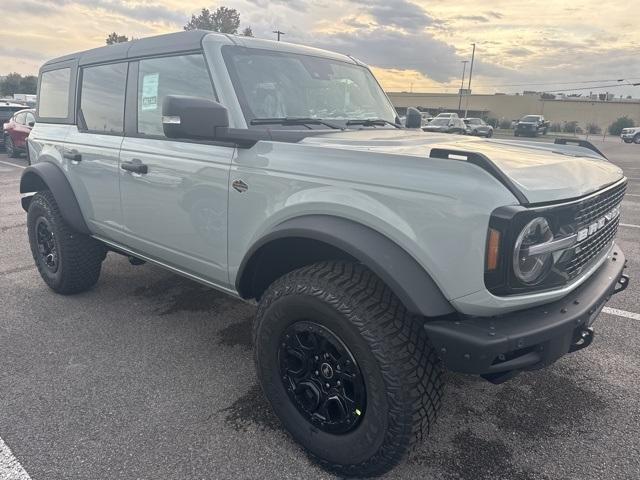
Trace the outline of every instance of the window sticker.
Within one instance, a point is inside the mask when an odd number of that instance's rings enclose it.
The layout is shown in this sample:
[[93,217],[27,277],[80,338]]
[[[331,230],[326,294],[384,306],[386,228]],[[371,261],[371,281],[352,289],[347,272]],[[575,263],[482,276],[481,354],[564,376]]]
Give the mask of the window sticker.
[[159,76],[158,72],[153,74],[148,74],[143,76],[141,107],[142,111],[147,111],[156,110],[158,107],[158,94]]

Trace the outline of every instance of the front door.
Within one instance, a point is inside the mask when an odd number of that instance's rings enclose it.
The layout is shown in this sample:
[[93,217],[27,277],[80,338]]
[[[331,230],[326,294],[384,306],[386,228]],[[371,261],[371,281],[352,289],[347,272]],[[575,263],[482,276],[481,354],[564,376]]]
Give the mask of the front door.
[[176,141],[164,137],[161,116],[162,101],[166,95],[188,95],[215,99],[213,89],[203,56],[199,53],[193,54],[140,60],[138,65],[135,131],[128,131],[120,153],[120,181],[121,201],[125,227],[125,244],[134,250],[184,272],[200,277],[223,287],[228,287],[227,256],[227,204],[229,171],[234,148],[188,141]]

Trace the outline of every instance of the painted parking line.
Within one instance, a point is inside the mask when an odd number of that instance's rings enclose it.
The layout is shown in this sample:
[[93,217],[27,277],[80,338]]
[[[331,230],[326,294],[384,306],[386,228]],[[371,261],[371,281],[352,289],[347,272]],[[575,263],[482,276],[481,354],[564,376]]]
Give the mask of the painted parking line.
[[19,165],[10,162],[0,161],[0,164],[16,167],[21,169],[25,169],[27,167]]
[[636,228],[640,229],[640,225],[628,224],[620,223],[619,225],[623,227],[632,228]]
[[621,317],[623,317],[635,320],[640,320],[640,314],[626,311],[608,307],[605,307],[601,310],[605,313]]
[[7,480],[31,480],[31,478],[19,462],[13,455],[11,451],[0,437],[0,479]]

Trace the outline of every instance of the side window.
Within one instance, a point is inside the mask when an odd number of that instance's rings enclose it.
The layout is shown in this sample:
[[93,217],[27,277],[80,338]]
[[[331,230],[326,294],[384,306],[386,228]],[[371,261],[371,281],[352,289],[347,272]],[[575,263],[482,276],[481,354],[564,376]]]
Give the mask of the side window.
[[48,71],[42,73],[38,98],[38,116],[48,118],[67,119],[69,113],[68,109],[70,85],[70,76],[71,72],[70,68],[63,68],[61,69]]
[[162,114],[162,105],[165,95],[187,95],[215,99],[214,92],[204,59],[201,54],[188,55],[148,59],[139,61],[138,96],[137,114],[138,122],[137,129],[139,133],[147,135],[164,136],[161,118]]
[[19,124],[24,125],[25,123],[25,119],[26,115],[23,111],[23,113],[16,114],[14,117],[14,121]]
[[84,120],[84,125],[88,131],[103,133],[122,133],[124,124],[124,109],[127,63],[118,63],[84,68],[82,72],[82,81],[80,97],[80,111]]

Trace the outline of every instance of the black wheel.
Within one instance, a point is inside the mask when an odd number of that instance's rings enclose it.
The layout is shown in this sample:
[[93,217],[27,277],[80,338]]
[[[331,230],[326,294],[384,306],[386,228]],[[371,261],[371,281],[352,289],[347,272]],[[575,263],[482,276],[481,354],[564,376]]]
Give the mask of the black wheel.
[[318,263],[289,273],[270,286],[261,299],[254,327],[255,355],[258,377],[274,411],[290,434],[325,468],[342,475],[369,476],[382,474],[397,464],[412,444],[427,435],[440,407],[443,385],[439,360],[427,337],[419,319],[413,317],[383,282],[363,265],[337,261]]
[[636,134],[633,139],[633,142],[636,144],[640,144],[640,134]]
[[493,135],[493,130],[488,130],[486,136],[486,138],[491,138]]
[[18,157],[18,153],[16,149],[13,141],[11,137],[12,136],[7,135],[6,137],[5,135],[5,150],[7,155],[12,158],[16,158]]
[[624,143],[631,143],[634,141],[631,139],[623,139]]
[[56,292],[62,294],[70,294],[77,293],[90,289],[97,281],[99,277],[102,263],[106,254],[106,249],[100,242],[86,235],[80,234],[72,230],[63,219],[53,195],[48,191],[36,193],[30,203],[27,218],[27,224],[29,240],[32,254],[40,274],[47,285]]

